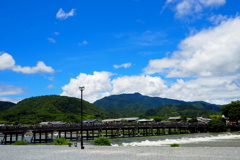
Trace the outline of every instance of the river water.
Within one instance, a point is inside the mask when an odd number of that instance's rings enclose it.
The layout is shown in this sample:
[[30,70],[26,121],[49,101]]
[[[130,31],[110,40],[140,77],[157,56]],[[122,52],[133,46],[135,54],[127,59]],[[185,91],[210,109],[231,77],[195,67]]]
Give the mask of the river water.
[[236,132],[232,133],[205,133],[191,134],[171,135],[157,136],[149,137],[145,137],[129,138],[113,139],[112,142],[113,146],[153,146],[164,147],[169,146],[172,144],[178,144],[182,147],[240,147],[240,134],[239,132]]

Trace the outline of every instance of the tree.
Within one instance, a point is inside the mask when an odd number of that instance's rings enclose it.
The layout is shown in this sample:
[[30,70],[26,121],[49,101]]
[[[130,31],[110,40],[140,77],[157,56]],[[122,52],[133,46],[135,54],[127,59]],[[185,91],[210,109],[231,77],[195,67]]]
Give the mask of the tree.
[[222,118],[218,118],[220,119],[214,119],[210,121],[209,120],[208,127],[210,132],[225,132],[226,131],[226,127],[224,123],[223,122]]
[[181,121],[183,122],[187,122],[187,116],[181,116]]
[[225,105],[221,108],[222,113],[224,116],[229,118],[229,120],[234,120],[236,121],[236,125],[238,125],[238,121],[240,118],[240,102],[238,99],[237,101],[233,101],[229,104]]

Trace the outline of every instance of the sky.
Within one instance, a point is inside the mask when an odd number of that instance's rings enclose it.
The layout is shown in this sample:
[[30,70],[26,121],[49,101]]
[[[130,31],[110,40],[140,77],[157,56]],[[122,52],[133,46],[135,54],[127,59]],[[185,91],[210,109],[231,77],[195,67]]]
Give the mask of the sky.
[[84,85],[83,99],[91,103],[106,96],[137,92],[143,95],[189,101],[204,101],[215,104],[227,104],[240,99],[240,0],[234,0],[98,0],[20,0],[0,0],[0,101],[8,101],[16,103],[24,99],[37,96],[52,95],[58,95],[81,98],[79,87]]

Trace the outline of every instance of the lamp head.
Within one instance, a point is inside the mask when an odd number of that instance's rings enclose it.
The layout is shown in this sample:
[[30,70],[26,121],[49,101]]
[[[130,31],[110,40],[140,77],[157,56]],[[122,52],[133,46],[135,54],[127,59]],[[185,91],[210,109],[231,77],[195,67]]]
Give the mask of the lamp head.
[[80,86],[82,87],[79,87],[80,91],[82,91],[86,88],[84,86]]

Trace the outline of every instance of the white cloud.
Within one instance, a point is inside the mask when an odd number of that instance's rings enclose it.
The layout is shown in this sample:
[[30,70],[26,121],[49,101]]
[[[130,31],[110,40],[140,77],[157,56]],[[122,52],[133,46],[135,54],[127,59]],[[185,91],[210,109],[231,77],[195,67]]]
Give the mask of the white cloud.
[[15,65],[15,61],[12,56],[7,53],[0,52],[0,70],[3,70],[10,69]]
[[48,66],[46,66],[44,62],[40,61],[38,62],[36,67],[28,67],[14,66],[12,70],[18,72],[26,73],[29,74],[41,72],[49,73],[53,73],[54,71],[54,69],[52,67]]
[[117,69],[123,67],[123,68],[127,68],[131,67],[132,64],[130,63],[123,63],[125,64],[117,65],[113,65],[113,67]]
[[4,101],[8,102],[17,103],[23,99],[16,98],[2,97],[0,97],[0,101]]
[[158,77],[143,76],[129,76],[119,77],[113,80],[109,79],[113,74],[109,72],[101,71],[103,72],[94,72],[94,74],[93,75],[89,75],[82,73],[77,77],[70,80],[69,84],[66,85],[62,87],[63,91],[62,95],[66,96],[77,97],[79,98],[81,95],[80,96],[79,86],[85,86],[84,95],[84,99],[90,102],[94,102],[98,99],[114,94],[129,93],[133,93],[137,92],[148,95],[153,96],[161,94],[164,88],[168,88],[167,87],[162,79]]
[[48,89],[55,88],[55,86],[51,84],[46,87]]
[[225,4],[226,2],[226,0],[167,0],[163,8],[164,9],[171,4],[175,6],[173,7],[176,13],[175,16],[179,18],[187,16],[194,16],[192,15],[198,16],[200,15],[196,15],[200,13],[206,8],[211,8],[215,7],[216,8],[221,6]]
[[62,20],[68,19],[67,18],[75,15],[76,13],[75,14],[75,9],[71,9],[71,11],[67,13],[61,8],[60,8],[56,14],[56,18]]
[[240,91],[239,81],[240,75],[236,75],[232,76],[208,77],[201,78],[185,81],[181,79],[178,79],[177,82],[171,84],[170,88],[164,91],[163,95],[161,96],[175,99],[179,99],[187,101],[204,101],[216,104],[226,104],[231,102],[232,101],[239,99]]
[[136,76],[124,76],[113,79],[111,79],[112,73],[101,71],[103,72],[94,72],[93,75],[89,75],[82,73],[78,76],[76,78],[72,78],[68,84],[62,87],[63,91],[61,95],[80,98],[81,97],[81,93],[78,86],[85,86],[85,90],[83,92],[83,99],[88,101],[92,103],[93,102],[106,96],[115,95],[125,93],[133,93],[138,92],[142,94],[154,97],[158,97],[176,99],[188,101],[206,101],[210,103],[221,104],[226,104],[232,101],[239,99],[240,91],[240,74],[228,76],[212,77],[206,77],[184,81],[183,79],[179,79],[175,82],[167,82],[159,77],[155,76],[144,75]]
[[21,94],[24,92],[23,89],[24,88],[14,86],[12,85],[0,84],[0,96],[12,95]]
[[162,38],[166,37],[165,36],[165,33],[161,32],[157,32],[149,30],[146,31],[138,34],[131,35],[133,34],[130,35],[130,40],[132,44],[143,46],[150,46],[157,45],[155,46],[161,45],[166,43],[166,40]]
[[81,45],[85,45],[90,44],[85,40],[80,43],[79,42],[80,47]]
[[240,67],[240,27],[240,17],[236,17],[224,21],[218,26],[201,31],[192,36],[188,37],[181,42],[179,46],[179,50],[174,52],[170,58],[166,58],[151,60],[148,65],[144,70],[145,74],[152,74],[159,73],[167,76],[168,77],[187,77],[187,80],[180,79],[167,85],[170,87],[162,92],[162,97],[178,99],[189,101],[194,101],[198,100],[210,102],[210,103],[225,104],[229,103],[240,98],[240,73],[239,75]]
[[30,74],[41,72],[44,73],[53,73],[54,71],[54,69],[52,67],[48,66],[46,66],[44,62],[40,61],[38,62],[36,67],[24,67],[17,65],[15,65],[15,61],[11,55],[7,53],[2,53],[4,52],[0,53],[0,70],[4,70],[8,69],[16,72],[20,72]]
[[202,31],[194,35],[187,38],[180,43],[179,47],[179,51],[174,52],[170,58],[167,58],[151,60],[148,65],[144,70],[146,74],[162,73],[166,73],[168,77],[181,77],[198,76],[202,77],[209,76],[216,76],[232,74],[237,73],[240,69],[240,29],[240,18],[236,17],[222,23],[218,26],[214,28],[210,28]]
[[47,38],[49,42],[54,43],[56,43],[56,40],[52,38]]
[[164,81],[159,77],[153,77],[146,75],[142,75],[140,76],[127,76],[119,77],[111,81],[113,88],[110,94],[132,93],[138,92],[145,95],[154,96],[160,96],[167,87],[164,83]]
[[220,14],[216,15],[214,15],[210,17],[209,16],[209,21],[216,25],[218,25],[224,21],[228,20],[228,16],[224,16]]
[[205,6],[214,7],[218,7],[224,5],[226,2],[226,0],[199,0],[200,3]]
[[58,32],[54,32],[53,34],[57,36],[61,33]]
[[81,94],[80,96],[81,93],[79,89],[80,86],[85,86],[85,90],[83,92],[84,96],[83,98],[91,102],[103,97],[109,95],[108,93],[112,88],[111,84],[110,77],[112,74],[113,73],[103,71],[101,72],[94,72],[93,75],[89,75],[82,73],[77,77],[75,78],[71,78],[69,84],[66,85],[62,87],[63,91],[64,92],[60,95],[75,97],[76,97],[80,98]]
[[[71,79],[70,83],[62,87],[63,91],[62,95],[80,97],[80,92],[77,88],[82,85],[86,86],[84,93],[84,99],[93,102],[101,98],[114,94],[131,93],[138,92],[144,95],[176,99],[188,101],[205,101],[218,104],[226,104],[238,99],[240,94],[240,62],[240,17],[236,17],[223,22],[218,26],[200,31],[194,35],[188,37],[179,44],[179,50],[174,52],[170,58],[166,58],[151,60],[148,65],[144,70],[146,74],[152,74],[156,73],[165,74],[169,77],[188,77],[185,79],[178,79],[175,83],[174,79],[169,79],[172,81],[165,81],[159,77],[149,76],[151,75],[129,76],[124,76],[111,79],[112,73],[106,72],[96,72],[92,75],[88,75],[82,73],[76,78]],[[117,65],[114,67],[119,67],[122,65]]]

